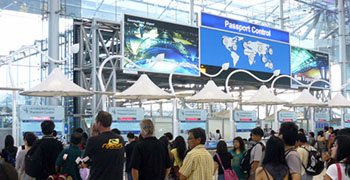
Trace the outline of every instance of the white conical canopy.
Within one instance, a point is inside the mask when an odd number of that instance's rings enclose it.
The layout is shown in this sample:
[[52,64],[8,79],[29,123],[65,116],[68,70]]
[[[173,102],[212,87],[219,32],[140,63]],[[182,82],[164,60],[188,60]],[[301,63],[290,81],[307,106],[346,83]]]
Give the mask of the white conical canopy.
[[290,103],[293,106],[322,106],[327,105],[324,103],[319,101],[319,100],[309,93],[308,89],[304,89],[298,98],[297,98]]
[[331,107],[350,107],[350,103],[341,93],[337,93],[328,103],[328,106]]
[[255,95],[246,101],[245,100],[244,104],[255,105],[271,105],[282,104],[286,104],[287,102],[277,97],[271,92],[268,89],[265,85],[261,85],[259,89]]
[[114,98],[123,99],[161,99],[172,98],[173,96],[159,88],[158,86],[154,84],[146,74],[142,74],[138,80],[131,86],[129,88],[118,94],[115,94]]
[[67,79],[61,70],[57,68],[55,68],[46,79],[39,84],[28,90],[21,92],[20,95],[33,96],[51,97],[56,96],[70,96],[74,97],[79,96],[88,96],[93,95],[93,92],[91,92],[87,90],[82,88],[71,81]]
[[230,102],[234,101],[233,97],[232,97],[228,94],[224,93],[223,91],[219,89],[213,80],[209,80],[205,86],[199,92],[193,96],[186,99],[186,101],[197,102]]

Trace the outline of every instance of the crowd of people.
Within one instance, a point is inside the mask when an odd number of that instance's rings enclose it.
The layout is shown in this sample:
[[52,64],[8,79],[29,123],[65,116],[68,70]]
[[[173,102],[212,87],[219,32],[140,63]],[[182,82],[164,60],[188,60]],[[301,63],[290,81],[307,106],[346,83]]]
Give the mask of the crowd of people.
[[14,138],[10,135],[5,137],[5,148],[1,151],[0,170],[0,179],[8,180],[55,179],[62,177],[75,180],[88,180],[107,179],[121,180],[125,177],[129,180],[162,180],[166,179],[177,180],[211,180],[214,176],[219,180],[223,180],[229,178],[243,180],[249,179],[264,180],[311,180],[315,176],[325,171],[324,180],[350,180],[350,128],[335,130],[331,127],[325,127],[323,131],[319,131],[316,138],[313,132],[306,133],[293,122],[282,123],[278,133],[271,132],[269,137],[264,138],[264,131],[259,127],[252,129],[250,139],[246,142],[240,137],[234,137],[233,142],[233,147],[229,148],[224,140],[219,140],[214,154],[210,152],[204,147],[208,136],[203,128],[195,128],[188,131],[187,144],[183,136],[173,137],[172,133],[166,133],[158,139],[154,135],[155,127],[151,120],[145,119],[140,122],[140,136],[129,132],[125,143],[118,129],[111,129],[112,117],[110,113],[101,110],[96,116],[90,137],[80,128],[76,129],[70,136],[69,145],[65,145],[54,136],[55,125],[53,121],[42,121],[41,128],[43,136],[39,139],[31,132],[24,133],[23,138],[24,146],[18,148],[14,146]]

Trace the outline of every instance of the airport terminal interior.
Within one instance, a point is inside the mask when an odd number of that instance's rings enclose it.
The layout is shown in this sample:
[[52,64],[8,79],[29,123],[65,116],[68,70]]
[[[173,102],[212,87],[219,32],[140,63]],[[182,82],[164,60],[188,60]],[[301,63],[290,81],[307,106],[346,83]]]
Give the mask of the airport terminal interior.
[[[248,139],[251,129],[260,126],[267,134],[272,130],[277,132],[281,123],[293,121],[302,129],[315,132],[327,126],[337,128],[350,127],[349,75],[350,45],[350,1],[346,0],[133,0],[0,0],[0,137],[10,134],[15,138],[15,144],[22,144],[22,133],[30,131],[41,137],[40,123],[45,120],[53,120],[56,125],[55,129],[63,142],[79,126],[89,133],[97,113],[102,110],[110,112],[113,118],[112,128],[118,128],[124,138],[128,132],[140,133],[140,121],[147,118],[154,122],[156,129],[155,135],[159,137],[168,132],[186,137],[189,129],[200,127],[205,129],[208,139],[214,138],[216,130],[220,130],[223,139],[230,141],[237,135]],[[4,139],[0,138],[0,149],[4,144]]]

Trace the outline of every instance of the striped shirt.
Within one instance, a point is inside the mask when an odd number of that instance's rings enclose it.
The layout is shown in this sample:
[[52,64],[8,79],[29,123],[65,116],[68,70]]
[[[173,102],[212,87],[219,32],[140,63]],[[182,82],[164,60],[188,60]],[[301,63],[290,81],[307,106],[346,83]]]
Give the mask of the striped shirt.
[[210,180],[213,178],[214,170],[214,162],[212,157],[209,152],[205,149],[204,145],[200,144],[201,145],[198,145],[189,152],[188,153],[185,158],[182,166],[179,171],[182,175],[186,176],[188,180]]

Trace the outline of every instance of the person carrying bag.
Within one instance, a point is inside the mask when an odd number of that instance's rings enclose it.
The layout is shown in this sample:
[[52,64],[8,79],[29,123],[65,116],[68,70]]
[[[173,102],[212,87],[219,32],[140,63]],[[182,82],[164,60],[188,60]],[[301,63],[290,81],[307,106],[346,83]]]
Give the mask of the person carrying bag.
[[237,175],[236,174],[232,169],[228,168],[229,169],[224,169],[224,167],[221,160],[220,156],[217,153],[216,155],[219,161],[219,164],[222,169],[224,173],[224,179],[227,180],[239,180]]

